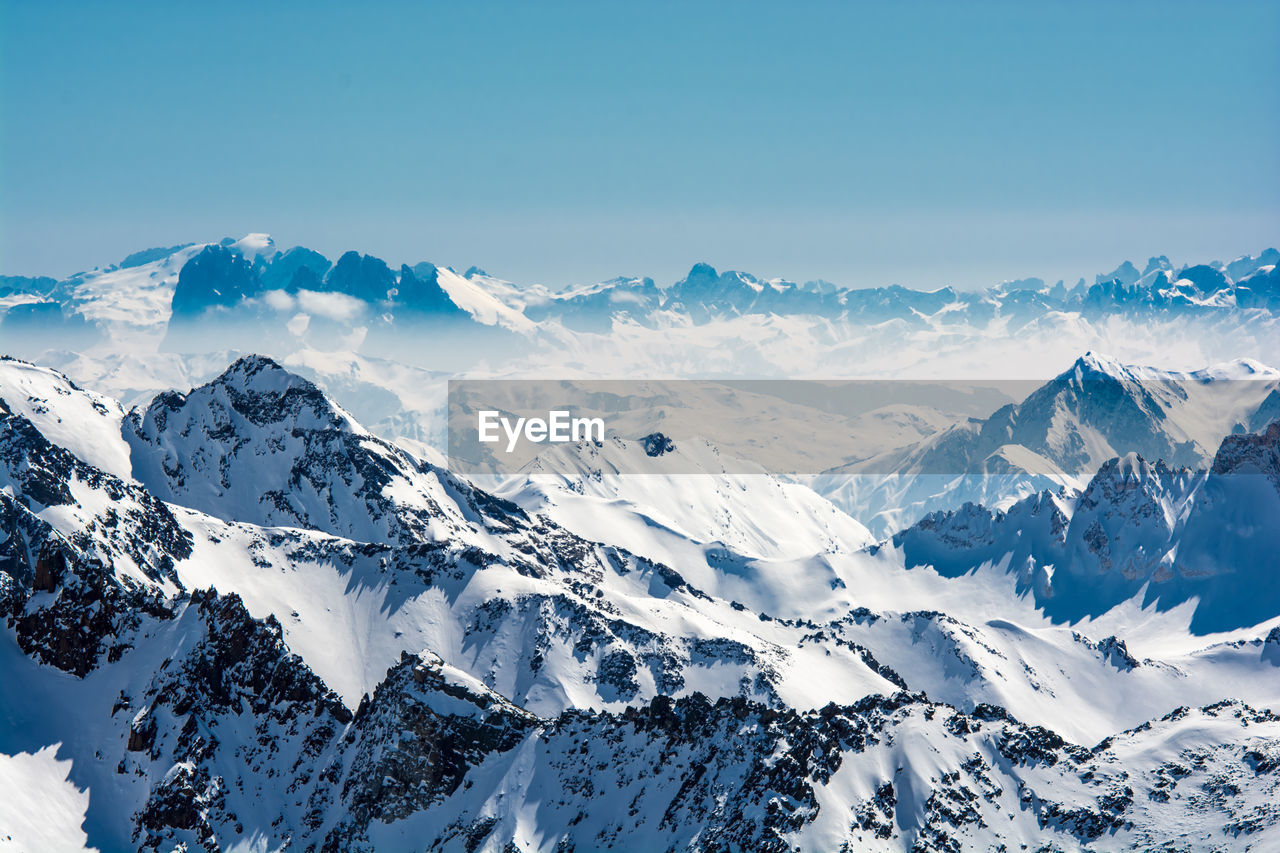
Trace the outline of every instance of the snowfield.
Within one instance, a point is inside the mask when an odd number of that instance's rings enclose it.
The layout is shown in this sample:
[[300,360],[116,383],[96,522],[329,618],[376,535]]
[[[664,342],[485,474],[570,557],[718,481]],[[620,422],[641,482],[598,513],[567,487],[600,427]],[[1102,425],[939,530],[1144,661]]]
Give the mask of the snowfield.
[[86,836],[81,826],[88,800],[88,793],[77,789],[67,781],[70,762],[54,758],[61,744],[52,744],[34,753],[0,754],[0,786],[5,792],[0,812],[0,851],[7,853],[23,853],[34,850],[63,853],[95,849],[86,847]]

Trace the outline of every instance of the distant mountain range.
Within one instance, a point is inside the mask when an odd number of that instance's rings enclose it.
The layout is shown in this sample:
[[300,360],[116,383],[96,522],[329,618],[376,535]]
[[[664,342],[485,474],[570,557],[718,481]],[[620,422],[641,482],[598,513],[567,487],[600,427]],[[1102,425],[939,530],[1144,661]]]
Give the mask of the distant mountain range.
[[[484,325],[519,335],[534,334],[553,322],[572,332],[606,333],[618,322],[664,327],[679,318],[697,325],[741,317],[797,316],[868,327],[892,321],[915,327],[937,321],[953,327],[1020,326],[1046,315],[1067,312],[1085,316],[1213,316],[1224,311],[1280,311],[1280,253],[1273,249],[1232,261],[1175,268],[1166,257],[1153,258],[1140,270],[1128,261],[1089,284],[1082,279],[1072,287],[1030,279],[1002,283],[985,290],[961,291],[948,287],[924,292],[895,286],[851,290],[823,282],[763,280],[744,272],[719,272],[705,263],[696,264],[685,278],[664,289],[647,278],[620,278],[598,284],[555,291],[542,286],[519,287],[471,268],[464,275],[426,262],[394,269],[378,258],[351,251],[334,260],[300,246],[281,252],[265,234],[242,239],[146,250],[130,256],[117,266],[78,274],[67,279],[0,277],[0,327],[10,340],[55,336],[80,347],[109,332],[112,325],[167,328],[162,347],[183,352],[206,351],[231,336],[234,346],[271,334],[323,342],[360,332],[362,345],[379,354],[393,350],[406,329],[464,330],[476,335]],[[104,300],[136,312],[127,317],[105,309]]]
[[833,468],[809,483],[813,488],[869,525],[877,535],[889,535],[927,513],[971,503],[1003,508],[1012,500],[1046,490],[1080,491],[1108,459],[1134,454],[1173,466],[1208,469],[1224,434],[1264,430],[1280,412],[1280,372],[1248,359],[1196,371],[1181,372],[1126,365],[1112,358],[1090,353],[1019,401],[1005,405],[984,418],[970,416],[924,436],[853,463]]

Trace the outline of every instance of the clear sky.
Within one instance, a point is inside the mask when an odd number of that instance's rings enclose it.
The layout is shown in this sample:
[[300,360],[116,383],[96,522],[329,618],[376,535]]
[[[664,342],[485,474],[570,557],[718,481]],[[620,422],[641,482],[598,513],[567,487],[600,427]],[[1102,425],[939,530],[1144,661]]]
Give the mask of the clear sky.
[[305,244],[332,255],[354,247],[394,262],[426,260],[554,286],[636,274],[671,283],[696,261],[798,280],[822,278],[849,285],[974,286],[1027,275],[1072,279],[1164,253],[1177,262],[1225,259],[1280,243],[1280,2],[820,3],[77,3],[0,0],[0,272],[61,275],[112,262],[142,248],[268,231],[283,245]]

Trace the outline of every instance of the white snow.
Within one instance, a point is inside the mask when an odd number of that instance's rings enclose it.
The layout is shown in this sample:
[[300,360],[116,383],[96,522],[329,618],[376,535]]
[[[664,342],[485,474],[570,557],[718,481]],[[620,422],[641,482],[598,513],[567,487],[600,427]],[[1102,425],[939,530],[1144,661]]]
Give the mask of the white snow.
[[516,331],[529,332],[536,328],[535,324],[520,311],[505,304],[486,290],[479,281],[479,277],[475,280],[459,275],[449,268],[439,268],[437,281],[453,303],[469,313],[479,322],[491,325],[500,325]]
[[127,480],[132,476],[128,448],[121,434],[121,425],[124,415],[123,407],[114,399],[78,388],[57,371],[14,360],[0,360],[0,398],[11,411],[28,419],[53,443],[62,446],[89,464]]
[[56,743],[33,752],[21,752],[10,755],[0,753],[0,829],[0,853],[68,853],[97,850],[87,846],[87,838],[82,826],[89,799],[89,792],[78,788],[68,780],[72,761],[56,757],[63,744]]

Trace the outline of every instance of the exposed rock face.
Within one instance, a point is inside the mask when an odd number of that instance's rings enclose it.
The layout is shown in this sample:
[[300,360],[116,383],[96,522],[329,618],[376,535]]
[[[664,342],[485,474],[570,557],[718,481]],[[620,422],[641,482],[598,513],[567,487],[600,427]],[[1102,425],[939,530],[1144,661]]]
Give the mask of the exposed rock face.
[[1280,421],[1273,421],[1256,434],[1233,435],[1224,439],[1213,461],[1211,473],[1215,475],[1260,475],[1266,477],[1280,491]]
[[300,247],[295,247],[285,252],[279,253],[261,270],[260,277],[263,290],[286,290],[296,293],[299,289],[320,290],[323,278],[332,266],[331,262],[320,253]]
[[469,315],[453,303],[438,281],[438,271],[434,266],[427,264],[419,264],[416,270],[402,264],[392,304],[412,314],[441,319],[452,318],[458,320],[469,319]]
[[640,439],[644,447],[646,455],[652,457],[656,457],[675,451],[675,446],[672,440],[661,433],[653,433]]
[[364,840],[371,821],[389,822],[404,819],[438,805],[457,790],[470,770],[491,754],[512,750],[542,721],[429,654],[414,657],[406,654],[400,666],[392,668],[369,702],[363,702],[355,716],[354,739],[349,737],[349,772],[342,790],[343,817],[326,836],[324,850],[349,850]]
[[377,258],[352,251],[348,251],[342,255],[329,273],[325,280],[325,286],[327,290],[343,293],[367,302],[377,302],[387,299],[392,288],[396,287],[396,277],[386,263]]
[[180,316],[194,316],[211,307],[233,307],[245,297],[255,295],[261,287],[256,271],[243,255],[224,246],[212,245],[205,248],[182,267],[173,298],[173,314]]

